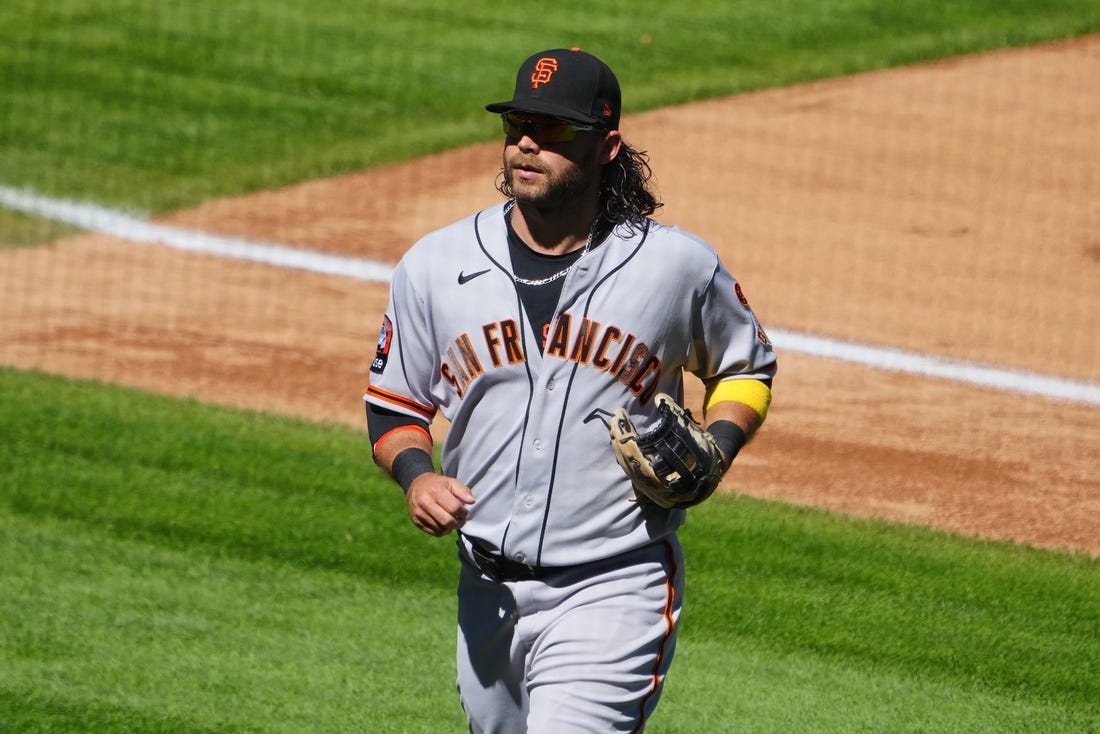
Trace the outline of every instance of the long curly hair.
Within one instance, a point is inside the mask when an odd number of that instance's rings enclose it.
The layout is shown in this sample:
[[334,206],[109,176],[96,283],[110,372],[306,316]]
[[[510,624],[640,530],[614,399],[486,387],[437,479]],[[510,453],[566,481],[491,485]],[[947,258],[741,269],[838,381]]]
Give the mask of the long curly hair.
[[[609,225],[608,229],[621,226],[630,232],[639,232],[645,229],[647,218],[663,205],[651,185],[652,173],[647,152],[635,149],[623,140],[617,157],[604,166],[600,188],[601,220]],[[513,193],[502,171],[498,178],[497,188],[506,198],[513,198]]]
[[645,220],[663,205],[651,185],[652,173],[647,152],[635,149],[623,140],[618,155],[604,167],[600,191],[602,218],[616,226],[622,226],[631,231],[641,231],[645,226]]

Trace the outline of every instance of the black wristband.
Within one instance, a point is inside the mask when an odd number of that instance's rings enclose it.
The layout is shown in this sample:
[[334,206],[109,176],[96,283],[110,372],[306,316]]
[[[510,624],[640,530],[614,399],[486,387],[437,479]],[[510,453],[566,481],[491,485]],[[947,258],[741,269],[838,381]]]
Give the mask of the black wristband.
[[431,457],[425,450],[415,447],[409,447],[399,452],[393,461],[391,467],[391,475],[406,494],[412,482],[424,473],[431,473],[435,471],[434,464]]
[[722,454],[728,467],[739,451],[747,442],[747,435],[743,429],[731,421],[725,420],[719,420],[708,426],[707,430],[712,435],[719,450]]

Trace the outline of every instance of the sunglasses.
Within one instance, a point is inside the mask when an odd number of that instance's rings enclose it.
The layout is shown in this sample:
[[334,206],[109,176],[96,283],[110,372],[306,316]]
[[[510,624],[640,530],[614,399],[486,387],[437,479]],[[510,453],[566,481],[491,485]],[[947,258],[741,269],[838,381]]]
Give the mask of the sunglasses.
[[542,118],[534,119],[522,114],[512,112],[502,114],[503,128],[505,134],[509,137],[518,139],[525,135],[530,137],[539,144],[548,144],[568,142],[574,140],[578,132],[585,132],[597,130],[596,126],[580,124],[555,118]]

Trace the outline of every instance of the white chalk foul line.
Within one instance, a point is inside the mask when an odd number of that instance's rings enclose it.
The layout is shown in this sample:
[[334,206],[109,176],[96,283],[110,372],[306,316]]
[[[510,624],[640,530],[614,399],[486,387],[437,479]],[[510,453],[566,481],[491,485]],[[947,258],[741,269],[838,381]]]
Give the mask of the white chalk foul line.
[[767,331],[775,344],[785,350],[857,363],[881,369],[928,376],[1014,392],[1100,405],[1100,385],[1081,381],[1076,381],[1019,370],[1011,370],[891,348],[871,346],[824,338],[808,334],[772,329]]
[[362,259],[338,256],[276,244],[215,235],[199,231],[152,223],[133,215],[96,205],[54,199],[0,185],[0,206],[141,244],[158,244],[181,250],[204,253],[333,275],[340,275],[367,281],[388,282],[394,269],[384,264]]
[[[375,282],[389,282],[394,269],[386,264],[363,259],[337,256],[282,245],[214,235],[204,232],[151,223],[139,217],[96,205],[55,199],[0,185],[0,206],[36,216],[107,234],[139,244],[158,244],[178,249]],[[1100,385],[1017,370],[1006,369],[890,348],[871,346],[785,330],[769,329],[772,340],[782,350],[856,363],[875,368],[950,380],[1019,393],[1100,405]]]

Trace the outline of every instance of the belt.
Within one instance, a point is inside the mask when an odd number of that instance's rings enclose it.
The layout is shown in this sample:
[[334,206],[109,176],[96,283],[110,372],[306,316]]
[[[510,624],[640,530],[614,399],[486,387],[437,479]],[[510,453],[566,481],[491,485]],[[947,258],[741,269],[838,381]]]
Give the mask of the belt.
[[498,583],[542,579],[568,568],[559,566],[551,567],[525,564],[497,554],[484,547],[477,541],[472,538],[466,537],[470,544],[470,552],[465,552],[466,545],[459,541],[459,548],[464,551],[463,556],[487,577]]

